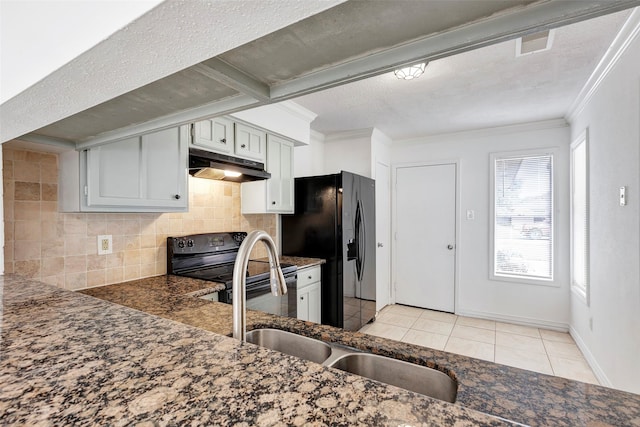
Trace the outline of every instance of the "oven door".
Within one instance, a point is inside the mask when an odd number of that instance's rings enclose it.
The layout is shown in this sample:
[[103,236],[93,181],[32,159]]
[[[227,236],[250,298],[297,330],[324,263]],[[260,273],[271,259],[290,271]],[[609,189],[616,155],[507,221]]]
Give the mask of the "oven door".
[[[297,274],[284,276],[287,287],[287,294],[280,296],[274,296],[271,292],[271,287],[268,280],[251,284],[247,286],[246,295],[247,300],[246,305],[247,309],[260,311],[286,317],[297,317],[297,299],[296,294]],[[221,302],[232,303],[232,290],[224,290],[224,298],[221,298]]]

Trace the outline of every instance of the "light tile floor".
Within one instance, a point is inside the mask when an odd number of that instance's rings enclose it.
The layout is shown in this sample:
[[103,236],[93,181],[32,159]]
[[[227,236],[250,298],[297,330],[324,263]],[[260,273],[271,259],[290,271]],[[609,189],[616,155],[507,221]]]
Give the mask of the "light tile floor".
[[599,384],[595,376],[571,336],[567,333],[462,316],[401,305],[389,305],[381,311],[375,322],[364,326],[360,331],[368,334],[482,359],[497,363],[590,383]]

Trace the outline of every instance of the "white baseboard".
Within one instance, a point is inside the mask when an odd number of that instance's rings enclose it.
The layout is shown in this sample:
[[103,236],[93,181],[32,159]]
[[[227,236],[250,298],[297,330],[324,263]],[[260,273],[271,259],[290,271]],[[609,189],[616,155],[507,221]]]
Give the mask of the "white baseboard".
[[593,371],[600,384],[604,386],[612,388],[613,386],[611,382],[608,378],[587,346],[576,330],[572,327],[570,327],[570,334],[574,340],[584,356],[587,362]]
[[569,331],[569,325],[561,322],[555,322],[538,319],[507,315],[488,312],[481,312],[470,310],[459,310],[454,314],[465,316],[516,324],[533,327],[553,330],[565,332]]

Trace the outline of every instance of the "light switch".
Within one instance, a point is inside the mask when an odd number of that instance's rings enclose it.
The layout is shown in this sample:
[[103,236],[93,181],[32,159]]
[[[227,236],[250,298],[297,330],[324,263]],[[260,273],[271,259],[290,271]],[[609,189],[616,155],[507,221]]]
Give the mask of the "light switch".
[[619,200],[620,206],[625,206],[626,204],[626,187],[622,186],[624,187],[620,187],[620,202]]
[[475,218],[475,214],[474,210],[467,210],[466,212],[466,216],[467,220],[474,220]]

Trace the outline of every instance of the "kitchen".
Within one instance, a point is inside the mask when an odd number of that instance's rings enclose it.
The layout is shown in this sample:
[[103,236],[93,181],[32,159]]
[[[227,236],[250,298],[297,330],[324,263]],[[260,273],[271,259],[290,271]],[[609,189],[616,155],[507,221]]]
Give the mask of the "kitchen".
[[[181,218],[176,214],[164,214],[160,215],[150,214],[146,214],[136,215],[135,219],[127,214],[112,218],[105,216],[97,216],[91,215],[92,220],[90,222],[88,214],[81,214],[78,216],[63,214],[63,228],[71,234],[68,240],[69,244],[67,246],[74,248],[81,237],[84,227],[101,230],[107,227],[105,234],[109,234],[112,230],[114,236],[123,236],[113,243],[126,248],[126,239],[124,236],[137,236],[137,231],[134,223],[140,221],[143,228],[139,236],[141,241],[144,240],[146,245],[151,245],[151,239],[148,229],[148,222],[156,220],[161,222],[155,224],[157,231],[159,223],[162,231],[168,229],[173,232],[187,233],[195,229],[196,224],[201,224],[197,221],[219,221],[215,223],[211,222],[206,226],[215,225],[217,230],[229,230],[229,227],[221,227],[221,221],[229,221],[228,216],[216,218],[216,215],[220,215],[220,209],[212,209],[203,218],[193,217]],[[164,260],[162,257],[152,259],[150,251],[143,251],[149,247],[143,247],[140,253],[135,253],[135,249],[128,256],[125,252],[122,256],[125,261],[124,266],[120,265],[114,266],[106,265],[102,268],[98,268],[95,270],[105,270],[114,269],[109,273],[105,271],[94,274],[88,271],[84,273],[87,279],[91,276],[93,280],[97,280],[106,274],[113,274],[114,277],[131,278],[135,276],[136,272],[144,270],[146,274],[151,271],[151,264],[163,264]],[[252,221],[249,227],[261,228],[276,227],[275,222],[269,215],[254,217],[247,220],[239,216],[232,219],[230,224],[233,228],[237,225],[243,229],[247,225],[242,221]],[[218,202],[221,209],[230,209],[232,216],[235,211],[233,205],[235,202],[224,198],[229,198],[238,197],[233,188],[228,189],[224,187],[212,190],[216,194],[222,196],[226,204]],[[74,259],[69,261],[70,268],[69,273],[70,277],[80,280],[82,280],[83,272],[79,270],[78,266],[73,264]],[[43,199],[41,206],[45,209],[50,208],[51,201]],[[198,197],[202,197],[203,200],[207,198],[206,191],[202,191]],[[29,200],[20,201],[21,206],[29,206]],[[41,164],[46,163],[47,159],[45,155],[44,157],[40,159]],[[50,249],[53,253],[61,248],[55,246]],[[69,253],[68,256],[83,256],[73,253]],[[26,165],[22,163],[19,168],[22,171]],[[154,265],[154,272],[157,267],[162,268],[162,265]],[[115,233],[120,230],[127,234]],[[628,343],[635,345],[632,339]],[[201,209],[207,209],[204,204]],[[99,263],[104,261],[96,260],[95,262]],[[136,242],[129,242],[135,246]],[[633,256],[633,251],[628,255]],[[54,227],[60,227],[59,223]],[[103,267],[100,263],[97,267]],[[143,264],[140,260],[145,259]],[[632,351],[629,355],[635,354]],[[31,217],[33,222],[35,217]],[[83,224],[85,218],[87,222]],[[179,228],[186,226],[188,228]],[[46,221],[45,217],[41,218]],[[16,159],[18,161],[24,160]]]

